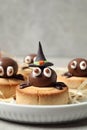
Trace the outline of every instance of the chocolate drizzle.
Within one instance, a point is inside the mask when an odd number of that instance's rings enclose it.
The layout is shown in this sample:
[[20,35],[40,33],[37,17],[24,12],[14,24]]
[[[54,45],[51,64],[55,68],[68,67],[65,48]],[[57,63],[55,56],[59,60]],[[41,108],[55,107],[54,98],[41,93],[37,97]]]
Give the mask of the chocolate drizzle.
[[24,70],[25,69],[29,69],[29,67],[27,66],[23,66],[22,69]]
[[[52,85],[52,86],[60,90],[61,90],[65,87],[67,87],[66,84],[65,84],[62,82],[57,82],[53,84]],[[20,83],[20,87],[19,85],[20,89],[23,89],[27,87],[30,87],[31,85],[31,84],[26,82],[21,84]],[[37,87],[36,85],[35,87]],[[45,87],[45,86],[44,85],[44,87]],[[49,86],[48,85],[48,87],[49,87]]]
[[55,87],[60,90],[61,90],[65,87],[67,87],[65,83],[61,82],[56,82]]
[[[15,79],[24,80],[24,78],[22,74],[18,74],[16,75],[15,75],[11,77],[5,77],[7,79]],[[3,77],[1,77],[0,75],[0,78],[5,78]]]
[[24,78],[22,74],[18,74],[14,76],[15,79],[24,80]]
[[66,76],[68,78],[72,77],[72,74],[68,72],[64,72],[66,73],[62,74],[62,76]]
[[26,82],[21,84],[20,85],[20,89],[23,89],[27,87],[32,86],[28,83]]

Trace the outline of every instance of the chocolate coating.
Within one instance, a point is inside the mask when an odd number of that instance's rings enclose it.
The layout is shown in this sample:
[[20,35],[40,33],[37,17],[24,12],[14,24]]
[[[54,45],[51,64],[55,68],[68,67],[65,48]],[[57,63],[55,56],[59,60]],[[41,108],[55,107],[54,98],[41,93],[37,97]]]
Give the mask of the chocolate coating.
[[39,46],[36,59],[35,61],[46,60],[45,56],[43,52],[42,46],[39,40]]
[[11,77],[14,76],[15,76],[18,70],[18,65],[16,61],[8,57],[0,57],[0,66],[3,67],[4,72],[3,76],[0,76],[1,77],[10,77],[10,76],[7,75],[7,67],[11,66],[11,68],[12,66],[14,71],[13,74],[11,76]]
[[31,85],[41,87],[47,87],[53,85],[55,83],[56,83],[57,76],[54,70],[51,69],[52,73],[51,77],[47,78],[42,72],[40,76],[35,77],[31,71],[31,74],[29,76],[29,81]]
[[[34,58],[37,56],[36,54],[30,54],[26,56],[29,56],[31,60],[29,64],[34,62]],[[24,59],[24,62],[25,62],[25,59]],[[26,58],[26,57],[25,57]]]
[[[68,67],[69,74],[70,72],[72,74],[72,76],[83,77],[87,76],[87,60],[82,58],[75,58],[77,59],[73,59],[73,60],[69,62]],[[76,67],[73,67],[71,66],[74,65],[75,66],[74,63],[75,61],[76,65]],[[82,64],[80,63],[85,62]],[[85,68],[86,69],[81,69],[83,68]],[[85,63],[85,64],[84,65],[84,63]],[[82,67],[82,68],[81,68],[81,67]]]
[[62,90],[60,89],[64,89],[62,88],[67,86],[63,83],[61,82],[56,82],[57,78],[57,76],[56,72],[52,69],[48,67],[53,65],[53,63],[47,61],[43,52],[42,47],[40,42],[39,41],[39,46],[37,55],[35,60],[34,63],[30,64],[29,63],[29,67],[34,67],[33,71],[29,74],[29,82],[27,82],[23,84],[20,85],[20,89],[22,89],[26,87],[32,86],[41,87],[57,87],[55,88]]
[[66,76],[68,78],[72,77],[72,74],[68,72],[64,72],[66,73],[62,74],[62,76]]
[[65,87],[67,87],[67,85],[65,83],[61,82],[56,82],[55,87],[60,90],[61,90]]

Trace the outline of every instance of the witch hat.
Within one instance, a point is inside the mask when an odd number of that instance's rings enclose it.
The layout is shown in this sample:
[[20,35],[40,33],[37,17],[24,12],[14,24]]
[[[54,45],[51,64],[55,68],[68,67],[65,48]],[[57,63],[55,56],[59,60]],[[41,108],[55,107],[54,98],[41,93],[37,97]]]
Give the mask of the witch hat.
[[35,60],[31,65],[30,63],[29,67],[39,67],[44,68],[48,66],[52,66],[54,64],[52,63],[47,61],[44,55],[41,44],[39,41],[39,46],[37,55]]

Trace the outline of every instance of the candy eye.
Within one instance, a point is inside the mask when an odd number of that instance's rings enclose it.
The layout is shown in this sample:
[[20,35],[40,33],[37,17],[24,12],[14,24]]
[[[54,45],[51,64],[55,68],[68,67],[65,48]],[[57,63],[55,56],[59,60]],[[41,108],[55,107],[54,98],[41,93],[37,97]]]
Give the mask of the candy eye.
[[3,76],[4,74],[4,70],[2,66],[0,66],[0,76]]
[[45,68],[43,72],[46,77],[51,77],[52,72],[50,68]]
[[39,76],[41,73],[41,69],[37,67],[33,69],[33,76]]
[[80,68],[81,70],[85,70],[87,67],[87,65],[85,61],[81,61],[83,62],[80,62]]
[[36,55],[33,59],[33,63],[36,59]]
[[75,61],[73,61],[71,65],[72,70],[73,69],[76,69],[77,65],[77,62]]
[[12,76],[14,74],[14,70],[12,66],[8,66],[7,69],[7,76]]
[[30,56],[26,56],[24,60],[25,63],[30,64],[32,60]]

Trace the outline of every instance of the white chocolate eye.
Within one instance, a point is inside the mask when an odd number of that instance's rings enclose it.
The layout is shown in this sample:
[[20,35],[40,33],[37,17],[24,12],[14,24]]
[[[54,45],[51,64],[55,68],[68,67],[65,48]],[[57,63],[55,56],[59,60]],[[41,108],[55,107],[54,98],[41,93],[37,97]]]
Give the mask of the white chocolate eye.
[[12,76],[14,74],[14,70],[12,66],[8,66],[7,69],[7,76]]
[[80,68],[81,70],[85,70],[87,67],[87,65],[85,61],[81,61],[80,64]]
[[32,60],[30,56],[26,56],[24,60],[25,63],[30,64]]
[[2,66],[0,66],[0,76],[3,76],[4,74],[4,70]]
[[73,69],[76,69],[77,65],[77,62],[74,60],[71,65],[72,70]]
[[51,77],[52,72],[51,69],[47,67],[48,68],[45,68],[43,72],[46,77]]
[[33,70],[33,76],[35,76],[35,77],[40,75],[41,73],[41,69],[39,67],[35,67]]
[[36,59],[36,55],[33,60],[33,63]]

